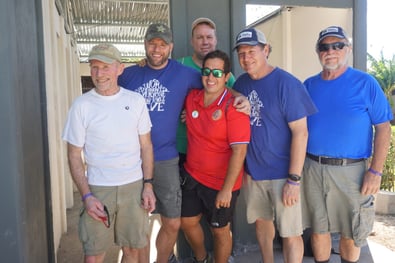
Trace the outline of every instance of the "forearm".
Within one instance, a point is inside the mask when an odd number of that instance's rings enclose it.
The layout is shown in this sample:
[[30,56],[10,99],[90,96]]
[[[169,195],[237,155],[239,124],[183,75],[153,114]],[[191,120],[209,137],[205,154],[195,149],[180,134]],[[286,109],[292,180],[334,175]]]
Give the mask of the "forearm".
[[140,135],[141,153],[142,164],[143,178],[145,179],[149,179],[153,178],[154,157],[153,156],[153,148],[149,134],[145,134],[147,135]]
[[370,167],[376,171],[382,172],[383,168],[388,152],[390,144],[391,138],[391,127],[389,122],[384,122],[386,123],[379,124],[375,126],[374,146],[372,158],[371,165]]
[[301,175],[305,159],[307,145],[308,135],[307,127],[305,118],[304,118],[290,125],[292,133],[292,136],[290,148],[290,154],[289,173],[292,174]]
[[83,196],[88,193],[90,192],[90,191],[87,179],[85,175],[85,166],[81,155],[82,149],[78,147],[68,144],[68,157],[69,167],[72,178],[78,189],[81,196]]
[[238,144],[232,146],[232,154],[229,163],[227,173],[222,190],[229,191],[231,192],[237,180],[241,170],[243,169],[244,161],[246,155],[247,149],[247,144]]
[[[153,148],[151,140],[150,133],[144,135],[140,135],[139,138],[141,150],[142,167],[143,175],[143,179],[148,180],[153,178],[154,157],[153,156]],[[153,190],[153,186],[152,182],[147,182],[143,183],[142,200],[141,204],[143,208],[149,212],[151,212],[155,209],[155,205],[156,199]]]
[[244,95],[237,91],[231,88],[227,88],[228,91],[231,92],[234,97],[243,96],[244,96]]

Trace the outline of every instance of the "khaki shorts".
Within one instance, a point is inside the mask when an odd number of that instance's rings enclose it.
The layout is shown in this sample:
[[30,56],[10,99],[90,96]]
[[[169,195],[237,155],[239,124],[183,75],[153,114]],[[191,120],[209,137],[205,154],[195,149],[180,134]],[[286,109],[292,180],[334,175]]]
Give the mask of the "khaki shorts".
[[284,207],[282,200],[282,191],[283,187],[286,182],[286,179],[271,180],[262,180],[256,181],[251,179],[251,176],[247,175],[244,178],[245,182],[243,191],[246,198],[247,212],[247,220],[249,224],[254,223],[257,219],[262,218],[266,220],[274,220],[277,231],[278,230],[280,237],[290,237],[299,236],[303,233],[302,222],[301,202],[300,201],[295,205],[291,207]]
[[154,190],[156,197],[156,209],[154,212],[159,214],[165,217],[172,218],[177,218],[181,216],[181,192],[179,170],[178,157],[173,159],[164,161],[156,161],[154,165]]
[[79,223],[79,236],[82,243],[85,255],[97,255],[106,252],[115,243],[120,247],[141,248],[145,247],[148,243],[147,237],[149,233],[149,220],[147,211],[141,208],[142,179],[138,181],[130,184],[119,186],[89,186],[95,197],[99,199],[107,208],[110,216],[110,228],[107,228],[103,223],[93,219],[83,208],[81,212]]
[[365,196],[360,193],[364,175],[366,171],[367,163],[363,161],[345,166],[339,166],[323,165],[306,157],[303,175],[303,185],[305,189],[306,201],[310,217],[313,232],[321,234],[326,233],[340,233],[344,237],[349,238],[354,240],[356,246],[360,247],[366,244],[366,239],[372,230],[374,221],[374,195]]

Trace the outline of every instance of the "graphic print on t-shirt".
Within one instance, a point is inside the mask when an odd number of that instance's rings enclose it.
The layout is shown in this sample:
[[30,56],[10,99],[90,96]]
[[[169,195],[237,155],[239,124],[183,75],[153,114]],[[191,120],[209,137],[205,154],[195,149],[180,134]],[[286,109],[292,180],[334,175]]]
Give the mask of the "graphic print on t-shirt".
[[248,96],[248,100],[249,100],[251,106],[250,125],[253,126],[258,126],[256,127],[262,126],[262,119],[260,113],[260,108],[264,107],[263,103],[262,102],[259,98],[257,93],[254,89]]
[[144,97],[149,111],[164,111],[164,107],[166,96],[165,92],[170,92],[167,88],[162,85],[159,80],[155,79],[153,79],[143,84],[137,89],[135,90],[139,93]]

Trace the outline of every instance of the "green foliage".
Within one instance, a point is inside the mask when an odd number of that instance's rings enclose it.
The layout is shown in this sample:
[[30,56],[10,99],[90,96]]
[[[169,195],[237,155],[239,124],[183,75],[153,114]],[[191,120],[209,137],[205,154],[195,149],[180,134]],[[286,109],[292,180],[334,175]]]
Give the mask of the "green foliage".
[[379,59],[375,59],[374,57],[367,53],[369,65],[368,73],[372,75],[376,79],[380,85],[391,105],[392,105],[392,100],[391,98],[392,92],[395,88],[395,55],[393,55],[392,59],[385,59],[382,50],[381,55]]
[[[395,88],[395,55],[393,55],[392,59],[385,59],[382,51],[379,59],[376,59],[368,53],[368,58],[369,66],[368,73],[370,74],[377,80],[391,105],[393,106],[393,102],[391,97],[392,93]],[[380,189],[388,191],[395,191],[395,127],[392,127],[392,135],[390,147],[385,164],[384,165],[383,174]]]
[[390,147],[385,164],[384,165],[383,174],[380,189],[383,190],[390,191],[394,192],[395,190],[395,128],[393,125],[392,130],[392,134]]

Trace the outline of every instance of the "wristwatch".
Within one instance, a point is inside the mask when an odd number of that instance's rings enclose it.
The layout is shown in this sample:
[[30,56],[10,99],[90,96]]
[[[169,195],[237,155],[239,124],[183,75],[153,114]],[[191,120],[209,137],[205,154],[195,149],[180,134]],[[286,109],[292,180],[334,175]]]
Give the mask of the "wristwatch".
[[152,184],[153,184],[153,180],[155,179],[151,178],[149,179],[143,179],[143,184],[147,183]]
[[301,176],[294,174],[289,174],[288,176],[288,180],[289,179],[293,181],[298,182],[301,180]]

